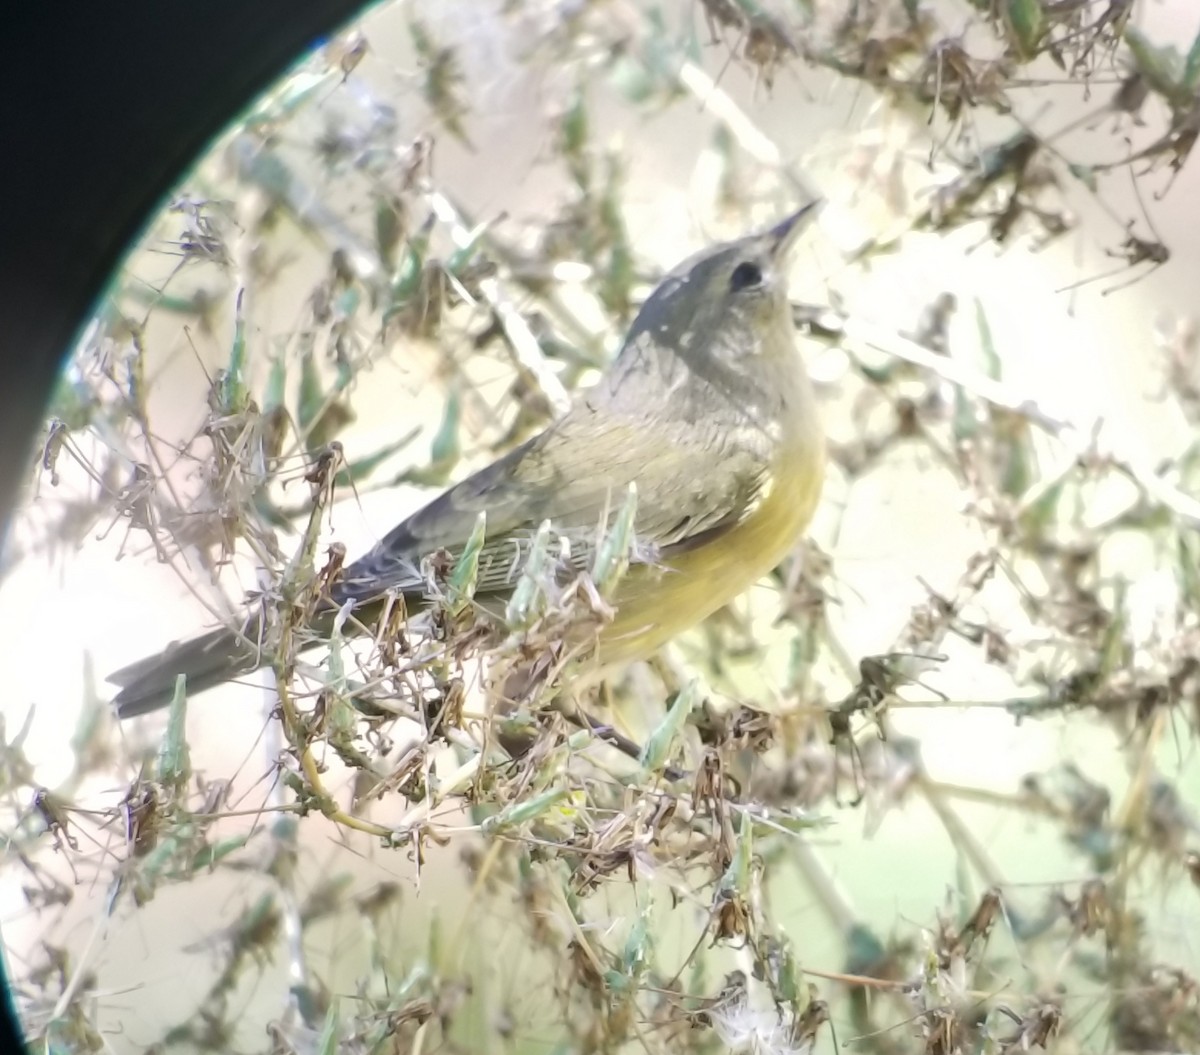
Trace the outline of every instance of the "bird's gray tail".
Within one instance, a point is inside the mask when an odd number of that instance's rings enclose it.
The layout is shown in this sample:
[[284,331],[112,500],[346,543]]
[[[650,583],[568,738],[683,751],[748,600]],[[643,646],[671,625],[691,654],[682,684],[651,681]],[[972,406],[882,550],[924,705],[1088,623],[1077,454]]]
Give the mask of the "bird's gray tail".
[[219,628],[194,638],[173,643],[160,653],[147,657],[109,674],[106,680],[120,688],[113,701],[119,719],[147,713],[166,705],[173,699],[177,675],[184,674],[189,695],[215,686],[258,668],[264,659],[259,643],[262,637],[262,616],[257,614],[247,619],[240,629]]

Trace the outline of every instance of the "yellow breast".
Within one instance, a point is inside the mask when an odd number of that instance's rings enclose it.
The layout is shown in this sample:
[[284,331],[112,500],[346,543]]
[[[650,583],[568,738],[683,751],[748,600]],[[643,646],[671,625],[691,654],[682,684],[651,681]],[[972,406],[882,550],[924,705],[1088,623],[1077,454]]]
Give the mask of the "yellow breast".
[[767,485],[754,508],[740,523],[700,546],[671,558],[662,570],[633,567],[619,586],[616,598],[617,616],[601,635],[597,658],[603,669],[643,657],[736,598],[780,563],[806,528],[817,505],[823,480],[825,454],[818,432],[808,430],[779,453]]

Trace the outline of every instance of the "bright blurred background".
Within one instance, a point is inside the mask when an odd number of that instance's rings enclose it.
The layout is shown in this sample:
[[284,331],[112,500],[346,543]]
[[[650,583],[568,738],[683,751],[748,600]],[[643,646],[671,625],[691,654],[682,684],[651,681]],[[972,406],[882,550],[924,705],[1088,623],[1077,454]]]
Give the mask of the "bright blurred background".
[[[229,360],[237,289],[242,288],[251,391],[266,391],[272,362],[288,362],[291,394],[306,347],[324,384],[346,367],[353,418],[336,435],[352,463],[412,435],[337,505],[325,534],[356,556],[450,480],[487,461],[520,417],[510,358],[474,344],[487,310],[449,309],[437,335],[410,319],[381,333],[368,306],[333,296],[333,325],[316,311],[335,249],[357,279],[379,264],[380,201],[419,206],[391,219],[413,235],[435,213],[430,254],[447,259],[455,232],[483,222],[505,269],[544,268],[591,203],[562,151],[573,106],[587,114],[583,144],[596,198],[611,192],[628,242],[635,293],[695,248],[774,217],[813,188],[829,202],[794,271],[793,296],[879,334],[918,334],[943,294],[957,305],[937,334],[947,357],[1084,431],[1102,421],[1094,446],[1157,472],[1195,441],[1180,385],[1199,386],[1193,332],[1200,243],[1199,170],[1141,163],[1070,181],[1062,171],[1117,160],[1164,134],[1166,109],[1152,92],[1141,122],[1103,110],[1129,63],[1126,47],[1087,80],[1045,58],[1014,73],[1006,92],[1016,118],[967,105],[960,120],[789,55],[767,70],[745,59],[746,33],[730,25],[714,44],[706,14],[754,9],[791,26],[815,6],[817,31],[835,42],[852,5],[414,0],[381,4],[300,68],[199,162],[116,281],[107,315],[84,338],[67,382],[95,391],[141,348],[149,425],[163,453],[188,442],[209,418],[209,381]],[[191,767],[208,782],[232,780],[220,837],[250,839],[227,860],[141,899],[131,887],[120,804],[145,750],[164,734],[162,715],[101,730],[110,751],[81,777],[68,741],[105,688],[102,675],[204,625],[257,584],[246,552],[214,575],[194,548],[168,560],[123,515],[90,506],[96,487],[77,462],[117,450],[113,481],[127,485],[121,437],[91,419],[58,455],[59,482],[36,472],[0,594],[0,634],[10,658],[2,717],[32,769],[9,780],[13,838],[0,877],[0,916],[9,963],[35,1020],[68,1005],[44,967],[59,949],[105,1050],[132,1053],[162,1042],[189,1050],[303,1050],[304,993],[340,994],[346,1018],[422,993],[444,1028],[421,1025],[393,1050],[590,1050],[559,1000],[573,929],[560,896],[530,908],[531,885],[496,865],[469,814],[451,802],[437,812],[447,844],[390,850],[313,815],[280,832],[273,734],[264,722],[262,689],[229,685],[190,703]],[[888,711],[889,745],[919,745],[922,779],[864,723],[855,727],[867,766],[884,765],[857,807],[825,797],[812,807],[829,825],[761,847],[768,912],[805,968],[841,973],[856,959],[850,935],[923,945],[942,912],[961,921],[994,883],[1010,917],[988,949],[1023,971],[1022,991],[1060,999],[1069,1028],[1059,1050],[1103,1050],[1114,998],[1071,959],[1079,934],[1026,941],[1012,918],[1034,919],[1058,892],[1073,900],[1096,871],[1078,820],[1037,805],[1027,775],[1061,806],[1098,787],[1112,797],[1104,831],[1131,832],[1162,778],[1173,797],[1149,849],[1124,854],[1106,882],[1144,919],[1149,960],[1200,973],[1200,895],[1186,872],[1200,799],[1196,684],[1138,725],[1093,707],[1018,718],[1006,705],[1079,666],[1078,642],[1058,640],[1052,617],[1029,601],[1025,572],[1001,559],[994,578],[959,615],[994,634],[994,662],[960,634]],[[931,590],[949,598],[997,532],[941,442],[952,410],[916,441],[883,443],[874,462],[860,447],[900,420],[895,399],[936,390],[952,409],[957,390],[915,370],[875,395],[861,380],[863,343],[802,340],[838,456],[811,539],[830,562],[825,613],[831,641],[810,672],[811,701],[838,701],[861,657],[893,653]],[[1085,571],[1086,590],[1119,615],[1130,679],[1158,677],[1198,621],[1187,605],[1187,543],[1165,542],[1153,501],[1144,525],[1105,542]],[[1054,239],[1026,212],[1003,248],[989,239],[987,221],[920,231],[933,191],[960,177],[982,148],[1013,136],[1017,118],[1045,138],[1062,186],[1037,190],[1037,204],[1072,223]],[[728,624],[677,643],[674,659],[704,671],[721,693],[767,709],[796,703],[795,637],[774,622],[780,595],[764,586],[738,606],[762,652],[715,672],[705,657],[731,640]],[[598,263],[555,272],[558,336],[599,358],[613,351],[624,322],[595,292]],[[201,1028],[195,1014],[230,963],[231,928],[281,888],[299,909],[263,931],[222,1005],[231,1032]],[[1137,499],[1135,485],[1107,475],[1064,496],[1056,538],[1084,546]],[[708,892],[689,902],[654,893],[655,956],[677,966],[706,938]],[[1133,3],[1133,23],[1148,40],[1187,55],[1200,23],[1191,3]],[[1029,486],[1069,474],[1082,452],[1018,425],[998,457],[1035,457]],[[927,4],[937,40],[997,51],[979,3]],[[590,897],[598,942],[624,934],[649,897],[618,878]],[[76,847],[54,849],[31,821],[34,787],[70,789]],[[1128,223],[1171,250],[1164,266],[1118,260]],[[903,3],[859,10],[865,40],[903,36]],[[858,1021],[845,986],[813,977],[846,1045]],[[621,1042],[654,1050],[717,1043],[652,1029]],[[164,457],[169,487],[204,492],[195,460]],[[709,994],[745,954],[705,950]],[[883,1016],[894,1051],[923,1050],[918,1029]],[[528,915],[555,930],[562,963],[531,939]],[[281,503],[301,507],[307,494],[294,460]],[[1042,581],[1044,606],[1064,605],[1060,583]],[[794,574],[814,577],[821,565],[807,549]],[[1110,5],[1078,4],[1086,26]],[[569,358],[549,359],[547,369],[573,378]],[[544,310],[518,285],[515,308]],[[531,397],[520,411],[534,424],[544,409]],[[980,205],[1003,206],[1004,182]],[[895,362],[875,351],[869,369]]]

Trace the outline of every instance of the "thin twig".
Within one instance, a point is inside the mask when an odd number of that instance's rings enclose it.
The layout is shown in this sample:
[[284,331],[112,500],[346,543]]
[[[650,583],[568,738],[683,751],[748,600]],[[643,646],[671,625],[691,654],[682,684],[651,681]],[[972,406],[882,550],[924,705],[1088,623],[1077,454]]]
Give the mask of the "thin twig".
[[[527,321],[504,294],[498,279],[489,275],[478,282],[479,289],[503,328],[519,371],[531,379],[557,416],[564,414],[570,406],[570,397],[562,383],[552,369]],[[435,215],[447,227],[456,246],[461,249],[469,245],[475,238],[464,222],[459,211],[445,194],[431,188],[427,196]]]
[[842,346],[852,353],[867,350],[884,353],[926,369],[993,405],[1019,415],[1065,444],[1076,459],[1103,459],[1134,482],[1148,498],[1190,524],[1200,528],[1200,500],[1184,492],[1153,470],[1145,459],[1127,450],[1111,439],[1102,448],[1099,443],[1103,420],[1099,418],[1084,426],[1059,413],[1050,412],[1043,404],[1012,386],[996,380],[949,357],[932,352],[914,341],[886,328],[827,309],[821,309],[822,327],[836,331]]

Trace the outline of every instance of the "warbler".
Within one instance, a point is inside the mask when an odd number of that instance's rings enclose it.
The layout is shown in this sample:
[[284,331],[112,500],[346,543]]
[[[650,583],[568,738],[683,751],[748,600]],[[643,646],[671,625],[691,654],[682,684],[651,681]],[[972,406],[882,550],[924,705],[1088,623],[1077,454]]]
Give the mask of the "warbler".
[[[569,561],[576,570],[590,568],[604,527],[635,483],[634,555],[611,600],[616,614],[600,631],[592,662],[601,672],[651,654],[665,642],[719,609],[771,571],[793,547],[815,513],[824,477],[824,443],[808,374],[796,345],[787,287],[790,250],[819,207],[815,201],[765,231],[708,248],[671,270],[642,305],[618,354],[601,380],[576,395],[567,413],[531,439],[449,489],[392,530],[364,556],[347,566],[320,606],[326,620],[349,602],[354,621],[367,626],[388,595],[402,595],[410,613],[428,602],[429,586],[421,562],[440,550],[457,559],[483,511],[486,528],[476,583],[476,601],[501,612],[523,570],[519,559],[544,521],[569,541]],[[183,674],[190,694],[254,670],[268,657],[261,611],[252,611],[240,628],[222,627],[170,647],[108,676],[119,689],[114,702],[120,717],[139,715],[171,700],[177,675]]]

